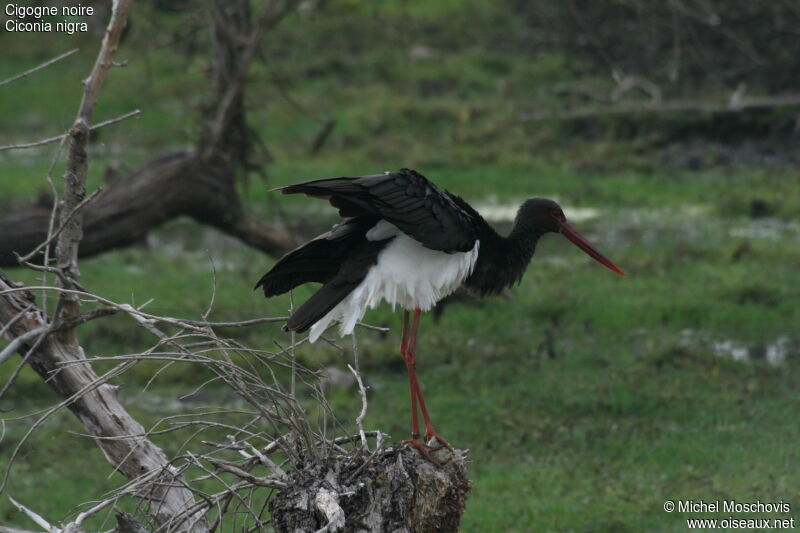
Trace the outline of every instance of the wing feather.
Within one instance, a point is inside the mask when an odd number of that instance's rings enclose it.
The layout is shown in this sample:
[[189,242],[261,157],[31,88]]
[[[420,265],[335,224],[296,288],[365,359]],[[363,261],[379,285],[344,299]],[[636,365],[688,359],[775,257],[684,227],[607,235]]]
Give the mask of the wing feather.
[[401,170],[377,175],[318,179],[284,187],[281,191],[286,194],[303,193],[310,196],[328,198],[333,206],[338,208],[341,216],[350,217],[370,214],[375,215],[395,225],[402,231],[428,248],[450,253],[470,251],[480,233],[480,226],[486,224],[480,216],[460,198],[440,189],[419,173],[408,169]]

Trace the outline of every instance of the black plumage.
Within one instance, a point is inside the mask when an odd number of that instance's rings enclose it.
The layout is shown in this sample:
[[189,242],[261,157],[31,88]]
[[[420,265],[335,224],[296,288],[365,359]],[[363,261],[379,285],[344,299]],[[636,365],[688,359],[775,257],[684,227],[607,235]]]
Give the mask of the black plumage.
[[285,329],[292,331],[303,332],[328,313],[359,285],[363,280],[371,267],[376,264],[379,253],[386,245],[389,239],[375,242],[365,241],[359,245],[351,247],[349,257],[343,260],[338,272],[332,277],[324,282],[323,286],[299,308],[292,315],[287,322]]
[[494,294],[520,281],[534,253],[539,238],[547,232],[562,232],[596,259],[621,273],[596,251],[592,252],[575,240],[574,233],[557,203],[549,199],[535,198],[525,201],[520,208],[511,231],[507,237],[500,236],[470,205],[459,197],[439,188],[414,170],[403,169],[378,175],[317,179],[279,188],[283,194],[303,193],[309,196],[328,200],[346,220],[330,231],[287,254],[257,283],[267,297],[281,294],[306,282],[319,282],[324,286],[298,309],[288,322],[286,329],[303,332],[330,311],[363,281],[372,266],[376,264],[380,253],[391,239],[369,240],[366,233],[381,220],[385,220],[426,248],[451,254],[471,251],[479,240],[479,251],[471,272],[463,281],[466,287],[483,295]]
[[502,237],[481,218],[482,223],[479,227],[480,252],[472,273],[463,283],[466,287],[482,295],[497,294],[504,289],[520,282],[533,256],[538,241],[546,232],[558,232],[556,217],[564,217],[560,207],[552,199],[534,198],[523,203],[519,210],[510,234],[506,237]]
[[309,282],[325,283],[337,274],[345,262],[366,240],[365,233],[377,223],[378,218],[373,216],[364,216],[347,220],[334,226],[331,230],[287,253],[256,283],[256,288],[261,287],[266,297],[282,294],[302,284]]
[[282,294],[304,283],[313,282],[323,283],[323,287],[292,314],[284,329],[303,332],[330,311],[361,283],[368,271],[377,261],[378,255],[391,239],[370,242],[364,234],[380,220],[372,215],[364,215],[345,221],[324,234],[286,254],[256,283],[256,288],[261,287],[266,297]]
[[391,223],[429,249],[447,252],[466,252],[472,249],[478,234],[477,224],[486,223],[468,204],[456,196],[440,189],[417,172],[409,169],[376,175],[319,179],[279,188],[284,194],[303,193],[313,197],[327,198],[333,206],[338,208],[341,217],[356,217],[364,215],[374,215]]

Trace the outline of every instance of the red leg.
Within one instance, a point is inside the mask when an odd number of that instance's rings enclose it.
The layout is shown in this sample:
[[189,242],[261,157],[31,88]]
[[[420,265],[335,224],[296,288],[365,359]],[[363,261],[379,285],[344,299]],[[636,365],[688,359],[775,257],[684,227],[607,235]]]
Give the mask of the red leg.
[[[415,370],[416,362],[416,337],[421,311],[416,308],[410,330],[410,334],[406,336],[408,321],[408,312],[404,311],[404,341],[400,348],[405,347],[404,357],[407,367],[412,399],[412,438],[406,443],[419,450],[425,458],[432,462],[436,463],[428,452],[439,449],[426,444],[435,438],[441,444],[452,450],[452,448],[446,440],[436,432],[430,420]],[[426,429],[425,442],[419,440],[416,406],[417,399],[421,408]]]
[[403,329],[400,350],[402,356],[407,366],[410,391],[411,412],[412,434],[411,432],[412,440],[418,440],[420,435],[417,414],[417,399],[414,387],[413,370],[409,364],[408,353],[408,338],[409,312],[404,309]]
[[416,339],[421,311],[417,308],[414,313],[414,318],[411,329],[410,338],[407,344],[407,350],[411,363],[413,378],[413,383],[422,413],[424,423],[426,428],[425,439],[427,443],[434,438],[441,444],[451,450],[453,449],[448,442],[439,434],[435,430],[431,422],[424,400],[419,382],[415,372],[416,360]]
[[403,322],[402,337],[400,349],[401,354],[405,360],[406,356],[407,346],[408,341],[409,317],[409,313],[406,309],[403,312]]
[[[429,461],[435,464],[439,464],[430,455],[431,448],[424,443],[420,438],[417,408],[418,389],[419,389],[415,373],[415,361],[412,343],[415,343],[415,338],[412,334],[410,341],[408,333],[409,331],[409,312],[404,310],[403,332],[400,350],[407,367],[410,392],[412,429],[411,438],[403,442],[416,449]],[[414,324],[418,323],[418,310],[415,314]]]

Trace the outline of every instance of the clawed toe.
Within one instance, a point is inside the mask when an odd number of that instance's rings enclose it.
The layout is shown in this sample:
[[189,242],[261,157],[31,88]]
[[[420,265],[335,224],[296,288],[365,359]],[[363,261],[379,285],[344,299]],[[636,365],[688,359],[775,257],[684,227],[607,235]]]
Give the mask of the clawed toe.
[[437,449],[444,447],[451,451],[454,451],[452,446],[440,435],[436,431],[432,429],[427,430],[425,436],[426,442],[430,443],[434,439],[441,445],[436,448]]
[[403,441],[403,445],[407,445],[419,451],[423,457],[434,465],[441,466],[441,463],[433,458],[430,454],[442,448],[442,446],[433,447],[428,445],[423,442],[418,438],[414,438]]

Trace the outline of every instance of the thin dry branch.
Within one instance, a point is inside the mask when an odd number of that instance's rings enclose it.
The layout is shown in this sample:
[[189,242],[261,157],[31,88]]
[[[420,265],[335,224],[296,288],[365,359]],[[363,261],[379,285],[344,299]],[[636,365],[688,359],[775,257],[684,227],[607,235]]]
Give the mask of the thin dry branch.
[[23,346],[35,338],[46,334],[50,332],[50,328],[46,326],[43,326],[29,331],[14,338],[0,353],[0,365],[4,362],[18,351]]
[[358,383],[362,406],[361,410],[356,419],[356,423],[358,428],[362,447],[368,450],[367,441],[363,423],[367,411],[368,405],[367,401],[366,390],[362,381],[360,373],[349,364],[348,367],[355,377]]
[[52,533],[60,533],[60,529],[53,526],[41,516],[18,502],[9,496],[9,499],[14,506],[21,512],[30,518],[30,519],[47,532]]
[[[0,151],[19,149],[25,149],[48,145],[63,140],[69,136],[69,133],[65,133],[56,136],[33,142],[0,146]],[[89,131],[94,131],[102,128],[141,114],[141,110],[135,110],[89,127]]]
[[35,67],[0,82],[0,87],[6,85],[23,78],[70,56],[79,51],[80,50],[76,48],[53,58]]
[[[78,209],[86,194],[85,185],[88,172],[88,158],[87,151],[92,117],[99,93],[108,71],[112,66],[112,59],[117,50],[122,33],[127,23],[127,16],[132,0],[115,0],[112,6],[111,16],[96,60],[89,76],[84,83],[84,89],[81,103],[74,123],[69,132],[70,138],[66,168],[64,175],[64,191],[60,216],[60,224],[63,229],[57,240],[56,253],[58,266],[68,278],[78,281],[80,277],[78,266],[78,250],[83,234],[83,215]],[[65,320],[78,315],[80,307],[78,299],[71,295],[61,294],[59,303],[61,304],[61,319]],[[69,343],[78,346],[72,330],[66,330],[65,337]]]
[[228,472],[253,485],[269,487],[279,489],[284,489],[288,486],[284,481],[272,477],[264,476],[263,477],[255,476],[233,464],[227,462],[214,459],[210,457],[206,457],[206,461],[212,464],[219,469]]
[[82,208],[87,205],[101,193],[102,189],[98,189],[78,203],[72,211],[63,219],[61,224],[55,231],[51,231],[49,237],[43,242],[23,257],[18,256],[18,260],[21,264],[27,262],[44,248],[48,246],[57,238],[58,238],[65,227],[66,223],[71,222],[74,217],[81,212]]
[[294,9],[300,0],[286,0],[282,2],[268,1],[261,3],[261,10],[255,18],[255,22],[248,29],[249,33],[242,37],[238,32],[244,28],[233,28],[230,20],[224,13],[224,3],[212,2],[211,9],[214,25],[222,41],[216,45],[222,48],[234,46],[240,50],[235,56],[235,62],[232,66],[226,61],[218,60],[217,68],[226,70],[227,73],[217,72],[218,83],[224,81],[221,92],[216,95],[218,101],[214,120],[210,127],[209,136],[205,149],[206,155],[218,152],[221,148],[226,136],[229,132],[232,122],[240,113],[245,81],[261,37],[264,32],[275,25]]
[[0,525],[0,533],[39,533],[28,530],[26,530],[4,526]]

